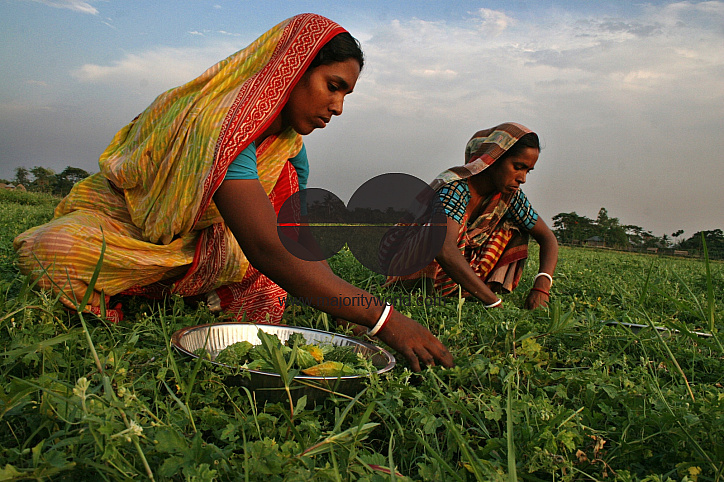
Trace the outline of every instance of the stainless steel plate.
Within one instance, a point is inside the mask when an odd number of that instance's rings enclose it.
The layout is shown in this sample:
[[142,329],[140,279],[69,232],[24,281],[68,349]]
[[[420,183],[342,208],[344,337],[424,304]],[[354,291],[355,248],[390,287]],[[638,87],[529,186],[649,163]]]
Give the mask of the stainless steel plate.
[[[233,343],[244,341],[257,345],[261,343],[257,335],[259,328],[266,333],[275,335],[284,343],[292,333],[301,333],[309,344],[333,344],[339,346],[352,346],[355,352],[367,357],[377,369],[378,375],[392,370],[396,363],[394,356],[380,347],[342,335],[314,329],[281,325],[269,325],[231,322],[207,324],[183,328],[172,335],[171,344],[180,351],[192,357],[198,357],[193,352],[203,347],[211,356],[211,363],[227,366],[214,361],[219,352]],[[354,395],[364,388],[364,381],[369,375],[358,375],[335,377],[326,377],[299,375],[293,379],[292,396],[296,400],[303,395],[307,395],[308,401],[316,402],[322,400],[332,392]],[[253,391],[257,400],[273,402],[289,399],[279,374],[255,370],[241,369],[249,375],[232,376],[230,381],[240,383]]]

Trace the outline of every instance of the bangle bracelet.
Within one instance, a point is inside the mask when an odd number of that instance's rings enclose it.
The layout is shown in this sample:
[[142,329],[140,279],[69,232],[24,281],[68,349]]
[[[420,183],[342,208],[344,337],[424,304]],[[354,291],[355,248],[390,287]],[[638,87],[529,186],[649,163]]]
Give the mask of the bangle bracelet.
[[550,297],[550,293],[542,289],[534,287],[533,287],[529,290],[532,291],[536,291],[544,294]]
[[551,275],[547,273],[543,272],[539,272],[534,278],[534,283],[540,277],[545,277],[549,279],[552,286],[553,280],[553,279]]
[[502,299],[498,298],[494,303],[488,305],[484,305],[484,308],[488,309],[489,308],[493,308],[498,306],[502,303]]
[[389,318],[393,310],[392,305],[388,302],[387,302],[377,322],[373,328],[369,329],[367,334],[371,337],[375,335],[382,330]]

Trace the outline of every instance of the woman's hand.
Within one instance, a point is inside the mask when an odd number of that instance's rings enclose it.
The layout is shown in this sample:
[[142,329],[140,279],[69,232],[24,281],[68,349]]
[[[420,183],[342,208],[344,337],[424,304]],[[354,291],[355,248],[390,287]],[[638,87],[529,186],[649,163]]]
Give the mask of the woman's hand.
[[543,308],[547,307],[548,302],[551,296],[536,290],[531,290],[529,293],[524,305],[525,308],[530,310],[538,308]]
[[[451,218],[447,218],[447,227],[446,236],[441,250],[435,258],[445,272],[451,279],[457,283],[466,291],[487,305],[495,304],[499,298],[475,272],[460,251],[457,245],[457,241],[461,225]],[[496,307],[501,307],[502,303],[495,306]]]
[[377,332],[377,337],[407,359],[413,371],[419,372],[423,366],[430,366],[441,365],[445,367],[453,367],[453,361],[452,356],[445,346],[425,327],[396,311],[393,311],[389,319],[381,331]]

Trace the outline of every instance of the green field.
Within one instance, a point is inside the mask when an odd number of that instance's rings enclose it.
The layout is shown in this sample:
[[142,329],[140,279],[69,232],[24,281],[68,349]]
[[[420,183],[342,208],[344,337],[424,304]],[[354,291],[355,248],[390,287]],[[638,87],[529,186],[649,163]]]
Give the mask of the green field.
[[[675,259],[581,248],[562,248],[549,309],[531,312],[520,309],[538,263],[535,245],[519,291],[504,297],[504,308],[486,311],[479,303],[454,299],[442,306],[412,306],[400,308],[431,329],[449,347],[457,362],[454,369],[433,368],[413,375],[400,358],[392,375],[372,378],[357,399],[334,396],[317,406],[300,402],[255,406],[244,389],[227,381],[232,372],[198,359],[192,360],[169,348],[169,336],[178,328],[218,320],[204,308],[192,308],[179,299],[154,302],[138,298],[123,299],[126,319],[116,327],[87,314],[83,317],[67,312],[51,293],[33,290],[32,281],[18,274],[11,242],[15,235],[50,218],[57,199],[25,193],[0,193],[0,468],[0,480],[224,480],[255,481],[421,480],[434,481],[502,480],[559,481],[567,480],[724,481],[724,339],[722,332],[724,264],[694,259]],[[376,288],[382,280],[358,264],[347,250],[330,260],[338,275],[386,297],[392,294]],[[334,330],[325,314],[295,306],[285,316],[285,323]],[[636,332],[609,322],[662,326],[678,332],[643,329]]]

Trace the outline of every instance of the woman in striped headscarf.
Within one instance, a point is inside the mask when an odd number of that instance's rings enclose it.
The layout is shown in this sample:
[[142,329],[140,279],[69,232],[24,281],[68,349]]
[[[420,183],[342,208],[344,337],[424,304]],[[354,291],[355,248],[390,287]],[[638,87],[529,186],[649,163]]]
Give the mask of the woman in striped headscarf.
[[[287,198],[306,184],[308,163],[302,138],[342,113],[344,97],[352,92],[363,65],[363,54],[356,40],[336,23],[315,14],[302,14],[281,22],[246,48],[221,61],[190,82],[161,95],[115,137],[100,159],[100,172],[79,183],[57,207],[53,221],[20,234],[14,242],[22,272],[38,275],[40,285],[61,292],[61,298],[71,309],[85,295],[101,258],[103,263],[93,288],[89,311],[117,320],[122,316],[117,309],[103,309],[113,294],[135,294],[156,297],[174,294],[206,301],[211,307],[231,312],[240,319],[278,324],[284,310],[286,294],[307,300],[333,315],[367,327],[383,341],[407,357],[413,370],[435,363],[452,366],[451,354],[427,329],[334,275],[325,263],[301,260],[286,251],[277,234],[277,213]],[[350,307],[328,301],[339,296],[360,302]]]
[[538,136],[520,124],[506,123],[476,133],[467,144],[465,152],[465,165],[446,170],[431,183],[447,221],[447,231],[443,246],[433,262],[421,271],[405,276],[388,278],[388,284],[399,282],[407,286],[414,286],[422,280],[430,280],[436,292],[444,296],[457,294],[460,287],[463,295],[478,298],[489,308],[501,306],[502,302],[497,293],[512,291],[518,284],[527,255],[528,235],[532,236],[540,245],[540,267],[524,306],[531,309],[547,305],[558,255],[558,244],[555,236],[532,207],[520,186],[526,182],[527,174],[532,171],[538,159],[540,148]]

